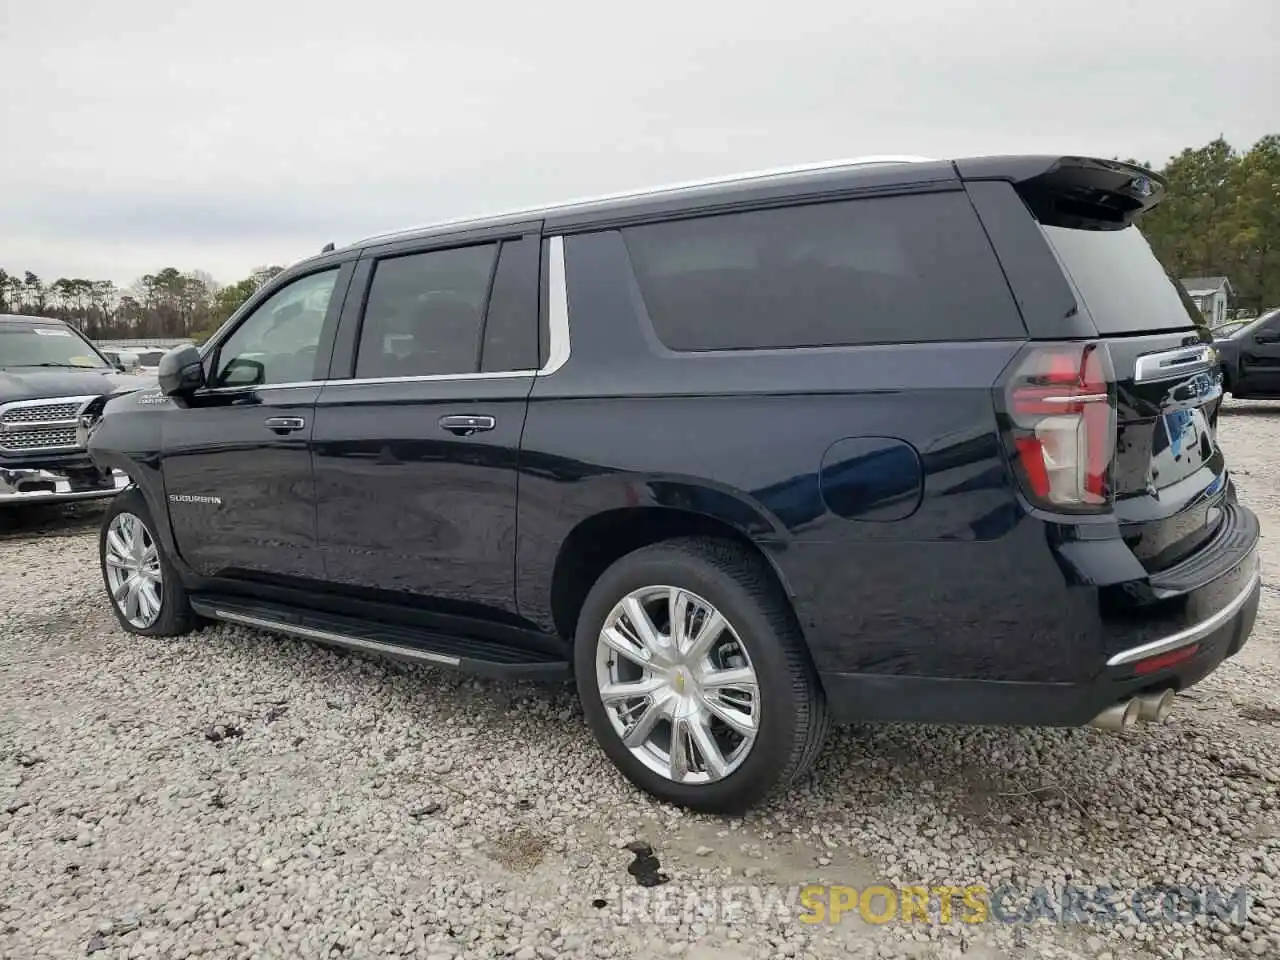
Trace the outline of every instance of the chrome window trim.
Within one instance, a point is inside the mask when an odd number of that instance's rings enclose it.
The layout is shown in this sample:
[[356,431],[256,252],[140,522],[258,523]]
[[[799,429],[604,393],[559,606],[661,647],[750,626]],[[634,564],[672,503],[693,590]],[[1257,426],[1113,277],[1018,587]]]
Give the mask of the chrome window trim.
[[332,379],[317,382],[327,387],[350,385],[372,385],[392,383],[439,382],[456,381],[519,378],[532,378],[538,373],[533,370],[523,370],[519,371],[497,371],[473,373],[365,378]]
[[487,372],[462,374],[405,376],[369,378],[337,378],[269,384],[208,388],[202,391],[203,395],[214,394],[257,392],[268,390],[287,389],[307,387],[325,387],[349,385],[369,385],[395,383],[431,382],[533,377],[539,372],[532,370]]
[[564,253],[564,240],[562,236],[549,237],[548,297],[549,352],[547,362],[539,369],[474,372],[470,373],[364,378],[336,378],[269,384],[207,388],[201,393],[217,395],[221,394],[308,387],[328,387],[407,383],[529,378],[550,376],[563,367],[571,355],[570,328]]
[[571,351],[569,317],[563,236],[549,237],[548,296],[549,350],[547,363],[537,372],[537,376],[548,376],[556,372],[568,361]]

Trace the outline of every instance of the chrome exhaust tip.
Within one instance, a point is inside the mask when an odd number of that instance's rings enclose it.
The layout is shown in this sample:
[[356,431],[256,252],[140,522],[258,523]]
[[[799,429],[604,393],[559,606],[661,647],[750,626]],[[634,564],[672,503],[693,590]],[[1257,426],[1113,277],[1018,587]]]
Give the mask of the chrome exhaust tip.
[[1168,718],[1172,711],[1176,695],[1174,689],[1167,689],[1162,691],[1141,695],[1134,700],[1139,704],[1139,719],[1144,722],[1163,723]]
[[1097,728],[1115,731],[1122,731],[1130,729],[1138,722],[1140,713],[1140,704],[1135,698],[1107,707],[1092,720],[1089,725]]

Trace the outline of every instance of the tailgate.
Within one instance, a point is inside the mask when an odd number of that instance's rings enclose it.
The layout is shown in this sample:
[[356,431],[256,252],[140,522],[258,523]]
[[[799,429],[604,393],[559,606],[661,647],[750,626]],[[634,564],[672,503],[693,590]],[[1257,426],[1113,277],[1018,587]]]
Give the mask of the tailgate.
[[1186,336],[1145,336],[1133,338],[1111,338],[1108,343],[1117,380],[1117,433],[1113,467],[1115,511],[1127,543],[1149,571],[1160,571],[1177,563],[1212,537],[1220,521],[1226,490],[1226,465],[1216,438],[1217,409],[1223,392],[1212,349],[1198,342],[1186,343]]
[[1066,225],[1040,225],[1074,292],[1109,350],[1116,383],[1116,430],[1112,478],[1115,510],[1127,542],[1148,571],[1157,572],[1178,563],[1212,537],[1220,521],[1227,484],[1225,461],[1216,441],[1217,415],[1222,396],[1220,367],[1202,318],[1177,281],[1162,266],[1136,224],[1099,226],[1081,219]]

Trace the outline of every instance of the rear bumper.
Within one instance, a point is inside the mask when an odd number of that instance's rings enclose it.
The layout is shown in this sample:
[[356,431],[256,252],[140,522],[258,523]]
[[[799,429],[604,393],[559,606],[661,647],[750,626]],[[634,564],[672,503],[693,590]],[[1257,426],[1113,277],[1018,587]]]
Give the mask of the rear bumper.
[[55,468],[27,467],[0,467],[0,505],[23,503],[55,502],[104,498],[113,496],[129,484],[129,478],[119,470],[99,471],[95,469],[87,470],[63,471]]
[[1257,519],[1244,508],[1235,505],[1234,544],[1229,564],[1221,562],[1228,551],[1190,561],[1204,569],[1207,560],[1214,560],[1211,580],[1175,593],[1157,581],[1148,585],[1142,605],[1107,623],[1096,673],[1086,681],[1061,683],[858,673],[821,673],[832,717],[838,722],[883,721],[1032,726],[1075,726],[1087,724],[1106,708],[1136,695],[1168,689],[1184,690],[1202,680],[1243,647],[1254,627],[1261,590]]
[[910,677],[869,674],[826,674],[821,677],[832,715],[837,723],[868,721],[1015,726],[1083,726],[1109,706],[1140,693],[1166,689],[1185,690],[1208,676],[1225,660],[1239,652],[1254,627],[1261,586],[1255,581],[1239,610],[1198,642],[1195,655],[1158,673],[1137,676],[1131,667],[1110,667],[1093,682],[1082,684],[1063,684]]

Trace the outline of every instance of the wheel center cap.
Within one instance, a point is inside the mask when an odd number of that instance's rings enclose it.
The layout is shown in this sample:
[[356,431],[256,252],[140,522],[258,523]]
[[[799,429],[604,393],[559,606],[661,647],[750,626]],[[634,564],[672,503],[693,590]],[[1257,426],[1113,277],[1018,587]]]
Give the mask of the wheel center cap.
[[684,695],[686,687],[686,672],[682,669],[676,669],[672,678],[672,682],[675,692],[679,695]]

